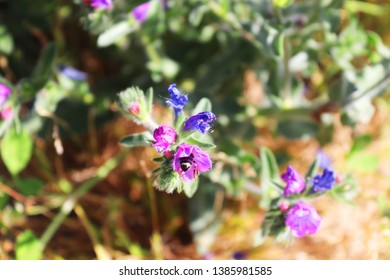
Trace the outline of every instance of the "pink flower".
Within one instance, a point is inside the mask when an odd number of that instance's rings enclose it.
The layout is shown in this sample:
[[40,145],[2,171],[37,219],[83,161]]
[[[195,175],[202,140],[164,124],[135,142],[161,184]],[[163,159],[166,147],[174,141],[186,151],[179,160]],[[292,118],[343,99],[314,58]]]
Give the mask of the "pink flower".
[[135,115],[139,115],[140,113],[140,107],[138,102],[132,102],[129,107],[130,114],[131,113]]
[[165,152],[167,150],[171,143],[175,142],[177,137],[177,134],[173,128],[169,126],[163,125],[160,126],[154,130],[153,136],[155,140],[155,142],[151,144],[153,145],[159,153]]
[[14,114],[13,113],[12,107],[6,107],[2,109],[0,114],[1,116],[1,118],[5,119],[9,119],[13,118]]
[[292,235],[299,238],[307,235],[316,233],[321,223],[322,219],[319,215],[314,207],[307,203],[303,201],[299,201],[288,213],[286,219],[286,226],[290,228]]
[[1,84],[0,85],[0,107],[4,105],[8,98],[8,97],[11,93],[11,89],[6,86],[7,85]]

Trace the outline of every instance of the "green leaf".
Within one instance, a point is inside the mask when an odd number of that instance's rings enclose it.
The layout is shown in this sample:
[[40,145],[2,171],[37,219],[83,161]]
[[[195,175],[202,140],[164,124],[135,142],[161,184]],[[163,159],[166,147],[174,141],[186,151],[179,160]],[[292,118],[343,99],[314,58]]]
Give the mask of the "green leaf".
[[33,148],[33,140],[30,134],[26,131],[22,129],[19,133],[14,129],[9,129],[6,133],[1,143],[0,150],[2,159],[11,174],[16,175],[24,169],[30,160]]
[[26,230],[20,234],[17,238],[16,240],[15,249],[16,259],[19,260],[38,260],[42,258],[42,246],[40,242],[31,230]]
[[188,144],[196,145],[202,149],[211,149],[216,147],[214,143],[213,143],[211,138],[208,138],[204,137],[200,138],[192,136],[193,137],[188,138],[187,141]]
[[141,133],[131,134],[124,137],[118,143],[126,147],[146,146],[149,146],[149,143],[146,141],[152,137],[152,136],[150,132],[143,132]]
[[199,182],[199,180],[198,179],[194,180],[190,181],[192,182],[184,183],[184,193],[185,193],[187,197],[191,198],[195,193],[198,188]]
[[0,192],[0,210],[3,210],[7,203],[9,199],[9,196],[6,194],[2,192]]
[[198,113],[207,111],[211,111],[212,109],[211,101],[207,98],[202,98],[197,104],[192,112],[192,115],[198,114]]
[[104,33],[100,34],[97,40],[97,45],[100,47],[106,47],[114,43],[119,39],[129,34],[135,30],[137,25],[135,24],[131,24],[126,20],[121,22],[117,23],[104,32]]
[[38,61],[37,64],[34,69],[32,75],[32,77],[37,78],[48,79],[52,74],[57,51],[56,47],[54,43],[49,43],[45,48]]
[[274,155],[270,149],[263,147],[260,152],[261,168],[260,176],[261,182],[262,194],[260,202],[260,206],[266,209],[270,207],[269,206],[271,201],[277,193],[277,191],[275,188],[275,183],[272,181],[278,182],[279,178],[279,168]]
[[3,53],[8,55],[12,52],[14,45],[13,39],[12,37],[7,31],[4,25],[0,25],[0,53]]
[[33,195],[37,195],[44,185],[44,182],[36,178],[30,177],[26,177],[28,178],[17,178],[16,181],[17,186],[21,193],[26,196]]
[[292,0],[273,0],[274,5],[281,8],[285,7],[291,4]]
[[317,157],[312,163],[309,168],[309,169],[306,174],[305,178],[312,178],[318,171],[319,165],[319,161]]

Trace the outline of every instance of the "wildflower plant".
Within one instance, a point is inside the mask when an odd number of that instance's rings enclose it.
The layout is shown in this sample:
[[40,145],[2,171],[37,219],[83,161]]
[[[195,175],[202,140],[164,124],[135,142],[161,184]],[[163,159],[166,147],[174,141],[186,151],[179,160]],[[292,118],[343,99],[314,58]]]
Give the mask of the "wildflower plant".
[[202,98],[198,104],[192,112],[189,118],[184,109],[188,102],[188,96],[180,91],[175,84],[170,84],[167,91],[171,97],[166,99],[166,104],[173,110],[173,124],[157,124],[152,118],[153,104],[153,90],[149,89],[146,94],[140,89],[136,87],[132,87],[124,91],[119,93],[120,104],[119,105],[122,111],[134,121],[148,129],[147,131],[126,136],[121,139],[120,143],[126,147],[143,146],[147,145],[155,148],[160,155],[152,160],[159,162],[159,167],[153,171],[154,175],[153,184],[159,190],[171,193],[174,191],[180,192],[184,191],[186,195],[190,197],[194,194],[198,187],[198,177],[201,173],[210,171],[212,168],[212,160],[207,150],[214,147],[212,139],[203,134],[211,132],[211,127],[216,119],[215,115],[211,112],[211,104],[209,100]]
[[[320,157],[317,158],[310,167],[305,176],[303,176],[291,165],[287,166],[286,171],[279,176],[274,176],[275,179],[269,181],[276,191],[269,203],[266,215],[262,224],[260,240],[267,236],[272,236],[281,241],[291,240],[294,238],[300,238],[317,233],[320,228],[322,219],[319,213],[310,201],[322,195],[329,195],[342,201],[350,203],[351,193],[355,194],[357,190],[357,183],[349,176],[339,181],[335,171],[328,168],[321,169]],[[274,158],[269,161],[274,161]]]

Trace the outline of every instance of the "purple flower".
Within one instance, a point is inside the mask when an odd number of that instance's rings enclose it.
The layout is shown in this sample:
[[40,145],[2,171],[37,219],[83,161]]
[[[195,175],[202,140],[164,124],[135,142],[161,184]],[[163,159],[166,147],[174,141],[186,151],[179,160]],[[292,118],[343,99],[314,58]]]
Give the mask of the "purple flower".
[[3,106],[8,98],[8,97],[11,93],[11,89],[6,86],[7,85],[1,84],[0,85],[0,107]]
[[319,227],[322,219],[321,218],[314,207],[307,203],[303,201],[299,201],[288,213],[286,219],[286,226],[289,227],[293,236],[298,238],[303,237],[309,234],[315,234]]
[[151,3],[152,2],[148,1],[135,7],[131,12],[135,19],[141,23],[143,23],[147,18],[148,13]]
[[68,78],[73,80],[82,81],[86,80],[87,76],[87,74],[86,73],[76,69],[72,67],[60,65],[59,67],[61,74],[62,74]]
[[1,110],[0,115],[2,119],[10,119],[14,117],[14,116],[13,112],[12,107],[6,107]]
[[97,8],[102,8],[107,9],[111,7],[112,5],[112,0],[92,0],[90,4],[92,7]]
[[[135,7],[131,12],[134,18],[141,23],[143,23],[147,18],[150,6],[151,6],[151,1],[149,1]],[[164,8],[165,9],[167,9],[167,0],[163,0],[161,1]]]
[[174,157],[173,162],[173,168],[180,176],[185,182],[189,182],[197,177],[199,172],[204,172],[209,171],[212,167],[212,163],[210,157],[196,145],[185,144],[181,144],[178,148]]
[[185,94],[181,94],[181,92],[177,89],[176,84],[171,84],[168,88],[171,98],[166,101],[167,105],[173,108],[174,109],[175,119],[181,113],[184,107],[188,102],[188,98]]
[[284,190],[284,196],[289,196],[289,195],[301,193],[305,188],[306,185],[304,180],[301,176],[293,167],[289,166],[288,166],[287,170],[281,177],[286,184],[287,184]]
[[186,122],[183,129],[184,131],[189,130],[197,130],[204,134],[205,133],[211,130],[211,125],[216,119],[215,115],[211,112],[202,112],[190,117]]
[[174,129],[169,126],[163,125],[162,125],[160,126],[154,130],[153,136],[156,142],[152,143],[152,146],[155,147],[158,152],[161,153],[167,150],[171,143],[175,142],[177,137],[177,135]]
[[333,171],[329,169],[325,169],[322,175],[316,175],[313,179],[313,183],[312,192],[323,192],[329,190],[334,186],[335,182],[335,175]]

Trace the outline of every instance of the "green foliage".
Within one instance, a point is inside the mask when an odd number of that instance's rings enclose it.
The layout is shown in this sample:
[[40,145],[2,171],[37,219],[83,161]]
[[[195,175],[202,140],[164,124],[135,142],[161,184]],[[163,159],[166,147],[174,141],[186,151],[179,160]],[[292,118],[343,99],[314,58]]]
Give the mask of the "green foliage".
[[30,230],[26,230],[17,236],[15,247],[15,258],[18,260],[38,260],[42,258],[42,247],[40,242],[36,237],[34,233]]
[[25,168],[29,161],[31,157],[33,149],[33,140],[30,134],[26,130],[16,131],[15,129],[11,129],[6,132],[4,137],[1,142],[0,150],[2,159],[10,173],[13,175],[17,175],[19,173]]

